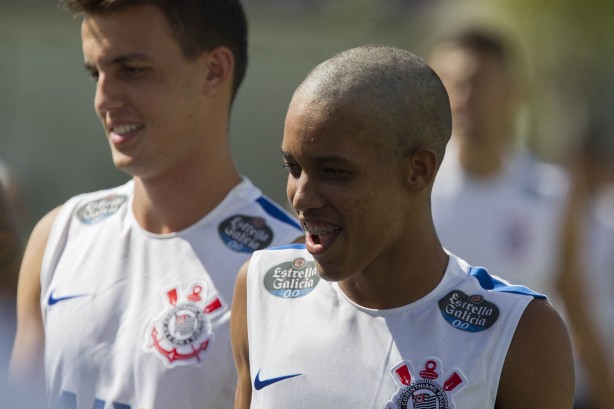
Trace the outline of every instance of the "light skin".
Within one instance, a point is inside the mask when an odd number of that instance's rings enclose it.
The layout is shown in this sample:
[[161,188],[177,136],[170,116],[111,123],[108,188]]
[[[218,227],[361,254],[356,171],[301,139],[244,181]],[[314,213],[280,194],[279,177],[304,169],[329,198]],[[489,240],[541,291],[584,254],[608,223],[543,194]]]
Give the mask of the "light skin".
[[513,120],[518,100],[518,92],[513,76],[500,60],[490,54],[473,50],[451,43],[443,43],[436,47],[431,54],[430,64],[440,77],[449,95],[453,121],[453,134],[459,145],[460,162],[464,169],[478,177],[488,177],[496,174],[502,167],[504,156],[513,138]]
[[[190,226],[212,210],[241,179],[231,157],[228,142],[228,124],[232,87],[233,55],[226,47],[220,46],[205,52],[190,61],[185,58],[161,11],[154,6],[131,6],[118,12],[85,16],[82,25],[82,39],[85,67],[96,81],[95,109],[104,127],[116,167],[132,176],[135,183],[133,213],[142,228],[154,233],[176,232]],[[51,227],[59,208],[41,219],[31,235],[22,264],[18,293],[18,327],[11,365],[11,376],[18,380],[29,380],[32,374],[41,373],[44,338],[40,308],[40,274],[43,255]]]
[[[435,288],[443,276],[448,260],[434,230],[428,200],[437,169],[437,156],[429,146],[418,147],[410,154],[403,156],[373,141],[378,129],[373,125],[364,126],[366,113],[350,101],[339,101],[332,115],[317,103],[317,99],[299,92],[293,98],[286,117],[282,153],[289,171],[287,189],[289,199],[306,230],[306,248],[314,257],[319,271],[325,279],[338,282],[341,289],[353,301],[368,308],[387,309],[409,304],[423,297]],[[547,302],[535,300],[530,303],[521,320],[509,350],[500,381],[496,407],[500,409],[515,408],[571,408],[574,380],[569,341],[564,324]],[[234,409],[248,409],[252,394],[247,323],[246,283],[248,264],[239,273],[233,303],[231,329],[235,359],[239,376]]]

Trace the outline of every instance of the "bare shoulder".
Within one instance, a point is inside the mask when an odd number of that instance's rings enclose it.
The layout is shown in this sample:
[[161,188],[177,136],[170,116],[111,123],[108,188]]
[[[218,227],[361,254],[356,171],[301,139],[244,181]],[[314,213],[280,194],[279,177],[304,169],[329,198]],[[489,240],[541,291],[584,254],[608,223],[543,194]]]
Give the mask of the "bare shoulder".
[[240,352],[240,355],[247,351],[243,349],[247,346],[247,274],[249,267],[250,260],[247,260],[240,269],[237,275],[232,303],[231,322],[231,333],[233,346],[235,347],[235,352]]
[[515,408],[529,408],[551,409],[572,408],[573,404],[575,381],[573,361],[569,336],[566,326],[558,313],[549,302],[535,298],[526,308],[519,322],[507,354],[500,380],[496,407],[500,409]]
[[249,350],[247,320],[247,275],[249,267],[249,259],[241,268],[237,277],[233,299],[231,318],[231,338],[235,363],[238,375],[238,381],[235,393],[235,409],[245,409],[249,408],[251,399],[251,378],[249,364]]
[[18,291],[18,308],[21,300],[33,295],[33,289],[37,294],[40,290],[40,274],[43,257],[47,243],[52,227],[61,207],[58,207],[48,213],[37,223],[30,236],[24,255],[20,272]]

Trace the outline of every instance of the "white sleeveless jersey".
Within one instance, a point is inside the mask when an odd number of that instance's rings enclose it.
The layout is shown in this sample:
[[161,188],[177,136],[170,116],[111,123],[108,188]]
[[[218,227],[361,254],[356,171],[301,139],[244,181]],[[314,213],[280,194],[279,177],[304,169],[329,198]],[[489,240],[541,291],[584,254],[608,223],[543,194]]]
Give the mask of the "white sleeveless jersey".
[[422,408],[493,409],[503,363],[517,324],[525,308],[534,297],[544,297],[520,286],[513,286],[479,268],[470,267],[466,262],[452,255],[442,281],[432,292],[414,303],[390,310],[374,310],[361,307],[348,299],[336,284],[320,280],[312,257],[301,244],[253,253],[248,273],[247,308],[250,368],[253,385],[251,409],[291,408],[296,409],[379,409]]
[[299,224],[283,210],[269,200],[245,178],[216,208],[194,225],[178,233],[159,235],[150,233],[141,228],[132,214],[133,182],[114,189],[74,197],[63,206],[51,231],[41,270],[41,304],[45,330],[45,365],[50,409],[227,409],[233,406],[236,377],[229,336],[229,312],[236,273],[254,250],[289,243],[302,234]]

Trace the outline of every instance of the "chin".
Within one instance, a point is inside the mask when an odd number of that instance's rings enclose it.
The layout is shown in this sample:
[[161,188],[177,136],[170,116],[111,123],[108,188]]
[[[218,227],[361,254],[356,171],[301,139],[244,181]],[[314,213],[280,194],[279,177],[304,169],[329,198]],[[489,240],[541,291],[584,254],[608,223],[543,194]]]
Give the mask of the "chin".
[[326,281],[333,282],[338,282],[349,278],[344,276],[343,270],[339,267],[334,266],[330,265],[326,266],[315,260],[317,270],[320,277]]

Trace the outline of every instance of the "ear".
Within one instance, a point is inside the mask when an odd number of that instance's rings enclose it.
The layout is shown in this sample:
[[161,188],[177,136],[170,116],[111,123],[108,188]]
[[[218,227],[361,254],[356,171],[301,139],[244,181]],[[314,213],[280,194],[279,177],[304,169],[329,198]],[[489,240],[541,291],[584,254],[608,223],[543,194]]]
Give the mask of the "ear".
[[434,150],[426,147],[419,147],[405,158],[405,184],[408,189],[413,192],[419,192],[431,187],[434,181],[437,170],[437,155]]
[[218,46],[208,51],[204,56],[205,60],[206,68],[204,87],[203,91],[208,95],[212,95],[218,92],[227,85],[229,89],[232,88],[232,80],[234,68],[234,57],[230,49],[224,46]]

